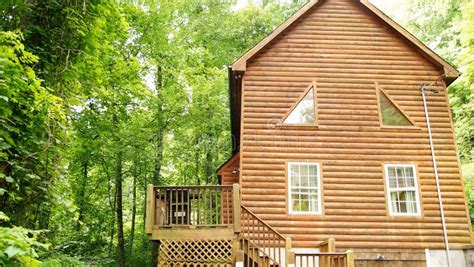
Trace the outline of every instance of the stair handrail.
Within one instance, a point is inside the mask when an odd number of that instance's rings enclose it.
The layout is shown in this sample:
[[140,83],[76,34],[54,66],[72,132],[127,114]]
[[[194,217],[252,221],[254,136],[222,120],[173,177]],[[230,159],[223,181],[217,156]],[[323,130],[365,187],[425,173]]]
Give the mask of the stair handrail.
[[263,220],[256,215],[256,214],[251,211],[246,207],[243,205],[241,205],[241,209],[248,213],[249,213],[257,220],[271,230],[271,231],[285,241],[286,237],[281,234],[277,231],[271,226]]
[[[287,257],[288,253],[291,248],[291,239],[284,236],[246,207],[241,204],[241,237],[247,239],[252,245],[256,246],[279,266],[282,266],[283,259]],[[284,256],[282,255],[284,250]]]

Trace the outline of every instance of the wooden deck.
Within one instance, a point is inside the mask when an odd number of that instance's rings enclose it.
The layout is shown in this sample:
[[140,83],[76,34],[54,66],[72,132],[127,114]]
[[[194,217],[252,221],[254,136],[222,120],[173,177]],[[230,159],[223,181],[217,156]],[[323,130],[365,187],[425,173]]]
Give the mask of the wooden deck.
[[291,266],[352,267],[354,263],[352,252],[335,252],[335,242],[330,240],[320,248],[321,253],[301,254],[296,253],[292,250],[291,239],[282,235],[240,203],[240,190],[238,184],[216,186],[148,186],[147,193],[146,222],[146,232],[149,240],[160,241],[159,266],[181,266],[186,265],[209,266],[227,266],[236,265],[240,262],[240,266]]

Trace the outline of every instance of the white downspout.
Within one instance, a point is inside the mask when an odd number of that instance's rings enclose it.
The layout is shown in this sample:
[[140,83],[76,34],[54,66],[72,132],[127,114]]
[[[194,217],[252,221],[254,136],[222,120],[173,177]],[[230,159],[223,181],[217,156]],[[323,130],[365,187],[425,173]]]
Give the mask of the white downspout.
[[427,126],[428,130],[430,146],[431,150],[433,165],[436,183],[437,192],[440,212],[444,237],[445,249],[447,260],[448,267],[451,267],[451,262],[450,258],[448,237],[445,218],[443,205],[440,186],[438,171],[437,167],[437,163],[435,155],[435,151],[433,143],[432,133],[430,123],[430,119],[427,104],[425,92],[427,89],[425,84],[421,84],[421,89],[423,100],[424,107]]

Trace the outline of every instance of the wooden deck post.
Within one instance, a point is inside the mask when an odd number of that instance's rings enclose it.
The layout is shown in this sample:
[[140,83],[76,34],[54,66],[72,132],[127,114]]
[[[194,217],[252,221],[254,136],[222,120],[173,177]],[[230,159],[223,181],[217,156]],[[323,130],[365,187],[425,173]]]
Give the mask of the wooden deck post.
[[233,184],[232,194],[233,193],[232,200],[233,212],[232,214],[234,229],[233,251],[235,256],[235,266],[242,267],[244,266],[244,253],[241,249],[240,244],[241,220],[241,210],[240,193],[240,189],[239,184]]
[[241,210],[240,193],[240,189],[239,184],[233,184],[233,216],[234,232],[237,234],[241,232]]
[[155,199],[154,186],[150,184],[148,185],[147,186],[147,191],[146,200],[147,198],[146,207],[146,215],[145,226],[146,234],[151,236],[152,232],[155,218]]
[[347,253],[346,260],[346,267],[354,267],[355,265],[355,261],[353,252],[350,250],[349,250],[345,253]]
[[244,251],[240,250],[238,250],[236,254],[235,261],[235,267],[244,267]]
[[319,246],[320,248],[320,252],[327,252],[329,253],[336,252],[335,238],[329,238],[328,240],[321,242]]
[[336,252],[336,242],[334,238],[330,238],[326,241],[328,241],[328,252]]
[[[320,250],[320,252],[327,253],[332,253],[336,252],[335,238],[329,238],[328,240],[321,242],[319,246]],[[330,258],[326,256],[320,256],[319,259],[319,266],[322,267],[326,267],[330,266]]]
[[293,250],[289,250],[287,255],[286,262],[286,266],[289,267],[295,267],[296,265],[296,261],[295,252]]
[[292,247],[292,242],[291,238],[287,237],[285,239],[285,258],[286,266],[290,266],[290,262],[293,262],[294,265],[295,260],[295,256],[293,251],[291,251]]

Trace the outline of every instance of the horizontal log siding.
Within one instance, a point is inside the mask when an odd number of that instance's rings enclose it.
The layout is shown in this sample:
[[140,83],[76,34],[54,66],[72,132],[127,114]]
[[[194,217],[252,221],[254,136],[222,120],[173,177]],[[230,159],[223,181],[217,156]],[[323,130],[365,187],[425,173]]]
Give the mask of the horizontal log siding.
[[[233,168],[239,168],[240,157],[234,155],[230,160],[223,168],[219,170],[218,174],[221,178],[221,185],[231,185],[239,183],[239,174],[232,174]],[[233,200],[232,196],[228,196],[227,193],[223,193],[222,202],[222,209],[224,214],[230,213],[232,215],[228,218],[223,218],[223,222],[226,223],[232,222],[233,218],[232,210],[228,212],[227,207],[233,208]]]
[[[355,3],[350,1],[329,0],[312,10],[247,64],[247,70],[244,76],[241,161],[242,167],[242,203],[283,234],[291,236],[296,247],[314,247],[322,240],[335,237],[340,248],[443,248],[443,242],[436,188],[421,95],[419,89],[420,83],[434,81],[442,74],[439,69]],[[446,215],[449,240],[454,249],[470,242],[468,221],[445,89],[438,94],[428,96]],[[323,216],[288,215],[285,167],[286,161],[320,161],[322,168],[323,200]],[[416,163],[421,193],[422,217],[388,217],[382,165],[389,162]],[[275,127],[278,123],[313,80],[317,81],[318,127]],[[397,102],[416,124],[414,129],[384,129],[380,128],[375,81]]]

